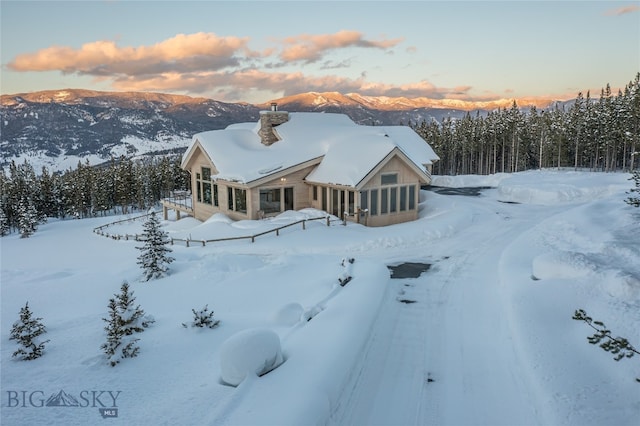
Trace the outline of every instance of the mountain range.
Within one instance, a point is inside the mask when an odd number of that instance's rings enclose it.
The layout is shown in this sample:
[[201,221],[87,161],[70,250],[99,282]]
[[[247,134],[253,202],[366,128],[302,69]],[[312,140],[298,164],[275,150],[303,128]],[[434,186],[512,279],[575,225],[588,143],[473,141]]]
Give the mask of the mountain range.
[[[261,110],[269,109],[271,104],[228,103],[210,99],[168,94],[140,92],[106,92],[76,89],[65,89],[0,96],[0,165],[4,166],[12,160],[20,162],[26,159],[38,169],[43,165],[52,170],[62,170],[88,160],[92,165],[123,155],[132,157],[173,152],[181,154],[195,133],[210,130],[223,129],[231,123],[257,121]],[[372,125],[394,125],[433,120],[440,122],[446,117],[460,118],[479,106],[465,101],[376,97],[330,92],[320,93],[312,92],[276,99],[278,109],[293,112],[311,111],[343,113],[359,124]],[[502,100],[479,105],[481,113],[501,107],[509,107],[513,101]]]

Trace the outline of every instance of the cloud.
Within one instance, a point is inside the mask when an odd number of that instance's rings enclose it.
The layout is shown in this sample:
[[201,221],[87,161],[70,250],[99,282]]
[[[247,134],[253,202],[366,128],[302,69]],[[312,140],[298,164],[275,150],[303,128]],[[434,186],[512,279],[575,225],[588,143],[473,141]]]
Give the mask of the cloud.
[[237,66],[240,61],[240,54],[249,57],[257,57],[259,53],[250,51],[247,47],[248,38],[230,37],[220,37],[212,33],[180,34],[151,46],[128,47],[120,47],[113,41],[97,41],[84,44],[78,49],[62,46],[53,46],[31,53],[19,55],[6,66],[12,71],[60,71],[67,74],[75,73],[84,75],[109,76],[155,74],[169,72],[190,72],[202,70],[219,70],[232,66]]
[[626,14],[635,12],[640,11],[640,6],[636,5],[631,5],[627,6],[615,9],[607,10],[604,14],[607,16],[618,16]]
[[368,82],[364,73],[359,78],[351,78],[334,75],[312,76],[299,72],[288,73],[282,72],[270,72],[254,69],[247,69],[235,71],[212,71],[188,73],[169,72],[159,75],[137,76],[123,76],[113,81],[114,89],[124,91],[146,91],[177,92],[209,96],[213,96],[218,99],[232,101],[248,100],[255,92],[270,93],[275,97],[295,95],[301,93],[334,91],[344,93],[356,93],[371,96],[406,97],[410,98],[423,97],[435,99],[453,98],[468,99],[471,86],[462,86],[450,88],[440,88],[425,80],[415,83],[396,85],[378,82]]
[[280,54],[280,58],[286,62],[291,62],[302,61],[306,63],[312,63],[321,59],[325,53],[332,50],[350,47],[371,48],[384,50],[395,46],[404,39],[397,39],[374,41],[365,39],[361,33],[356,31],[343,30],[333,34],[313,35],[304,34],[293,37],[284,38],[283,42],[286,46]]

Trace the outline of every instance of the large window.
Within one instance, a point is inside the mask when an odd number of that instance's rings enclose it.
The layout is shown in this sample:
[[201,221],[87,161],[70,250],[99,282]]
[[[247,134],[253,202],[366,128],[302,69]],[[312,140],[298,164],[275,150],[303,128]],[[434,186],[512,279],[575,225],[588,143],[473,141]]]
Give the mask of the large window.
[[402,186],[401,188],[400,186],[400,211],[405,211],[407,208],[407,188],[406,186]]
[[361,210],[366,210],[369,208],[368,197],[368,191],[361,191],[360,194],[360,206]]
[[409,210],[411,210],[415,209],[416,205],[415,194],[415,187],[416,186],[412,185],[408,187],[409,195]]
[[235,188],[235,210],[242,213],[247,213],[246,191],[245,189]]
[[246,191],[245,189],[228,187],[227,189],[228,193],[228,210],[234,210],[243,213],[247,213]]
[[348,211],[349,215],[353,215],[355,212],[355,194],[353,191],[349,191],[348,194]]
[[[214,197],[212,197],[211,169],[207,167],[201,167],[201,173],[196,173],[196,185],[197,201],[202,203],[209,204],[209,205],[214,204]],[[215,198],[215,204],[217,207],[217,195]],[[217,188],[215,188],[215,189],[217,193]]]
[[388,188],[384,188],[382,189],[381,190],[381,196],[380,213],[383,214],[387,214],[388,212],[388,198],[389,200],[388,193]]
[[395,213],[397,210],[397,187],[391,187],[390,190],[390,213]]
[[260,209],[266,214],[272,213],[276,213],[281,211],[281,192],[280,188],[275,189],[260,189]]
[[374,216],[378,214],[378,190],[373,188],[370,192],[370,213],[373,217]]

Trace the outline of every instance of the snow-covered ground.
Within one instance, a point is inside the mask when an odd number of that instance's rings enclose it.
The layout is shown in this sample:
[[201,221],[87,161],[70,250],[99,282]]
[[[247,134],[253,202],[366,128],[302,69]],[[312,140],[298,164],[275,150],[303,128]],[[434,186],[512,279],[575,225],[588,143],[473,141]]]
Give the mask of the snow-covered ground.
[[[534,171],[510,175],[435,177],[435,186],[493,186],[475,198],[422,191],[419,221],[382,228],[331,225],[319,220],[257,238],[196,246],[174,245],[170,277],[142,283],[135,241],[116,241],[92,233],[93,228],[121,218],[51,221],[28,240],[12,235],[1,239],[1,345],[2,425],[83,425],[104,422],[127,425],[283,425],[318,424],[341,425],[513,424],[632,425],[640,420],[640,356],[615,362],[612,355],[586,342],[593,330],[570,317],[579,308],[639,348],[640,344],[640,211],[622,202],[632,185],[628,174]],[[101,352],[108,299],[118,292],[124,279],[130,283],[138,304],[157,321],[140,336],[141,354],[112,368]],[[281,366],[261,377],[249,375],[237,388],[221,381],[221,349],[229,338],[251,329],[266,329],[279,335],[283,359]],[[190,218],[163,223],[173,237],[211,238],[253,234],[318,212],[289,212],[275,220],[232,222],[219,216],[203,224]],[[45,356],[32,362],[11,359],[16,343],[8,339],[10,329],[25,301],[48,328]],[[404,262],[430,263],[430,269],[418,278],[391,279],[387,266]],[[201,310],[207,304],[221,322],[216,329],[184,328],[181,324],[193,320],[191,309]],[[344,258],[356,259],[349,267],[353,279],[343,288],[337,280],[345,274]],[[75,397],[78,406],[45,406],[50,395],[72,404]],[[117,227],[131,235],[142,229],[139,221]]]

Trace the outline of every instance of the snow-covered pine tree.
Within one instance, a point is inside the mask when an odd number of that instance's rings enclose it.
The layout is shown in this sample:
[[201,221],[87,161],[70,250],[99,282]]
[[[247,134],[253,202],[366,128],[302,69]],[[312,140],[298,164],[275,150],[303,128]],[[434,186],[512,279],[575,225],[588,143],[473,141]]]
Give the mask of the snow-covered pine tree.
[[23,197],[20,201],[18,209],[18,228],[22,239],[23,238],[27,238],[37,231],[38,218],[38,214],[32,201],[28,197]]
[[160,278],[168,273],[168,264],[174,261],[174,258],[167,255],[173,250],[167,247],[169,241],[165,232],[161,230],[160,222],[154,211],[145,223],[142,238],[144,245],[136,248],[142,251],[138,259],[138,264],[143,268],[145,281],[152,279]]
[[[220,321],[213,318],[214,314],[214,311],[208,311],[208,304],[202,309],[198,311],[192,309],[194,317],[194,321],[190,324],[193,327],[204,328],[208,328],[213,329],[219,325]],[[184,327],[187,328],[187,324],[182,323]]]
[[9,234],[10,232],[10,225],[8,216],[6,213],[6,208],[4,199],[0,198],[0,236],[4,236]]
[[113,366],[117,365],[122,359],[135,357],[138,355],[140,348],[137,344],[139,338],[134,337],[136,333],[142,332],[154,322],[154,319],[146,315],[139,305],[135,305],[135,298],[132,291],[129,290],[129,285],[125,280],[121,287],[121,292],[109,300],[108,308],[110,317],[102,319],[108,324],[104,328],[107,334],[107,340],[101,347],[108,359],[109,364]]
[[635,207],[640,207],[640,170],[635,170],[632,175],[632,177],[628,180],[633,180],[635,183],[635,188],[630,189],[630,193],[634,192],[639,194],[639,196],[630,196],[624,201],[628,204]]
[[22,360],[33,360],[38,358],[43,355],[45,344],[50,340],[40,341],[39,337],[46,332],[46,327],[41,323],[42,318],[33,318],[27,301],[25,305],[20,311],[20,319],[14,323],[10,333],[10,340],[16,340],[21,347],[12,354],[12,357],[20,356]]

